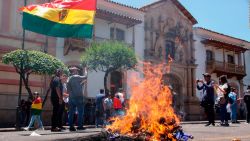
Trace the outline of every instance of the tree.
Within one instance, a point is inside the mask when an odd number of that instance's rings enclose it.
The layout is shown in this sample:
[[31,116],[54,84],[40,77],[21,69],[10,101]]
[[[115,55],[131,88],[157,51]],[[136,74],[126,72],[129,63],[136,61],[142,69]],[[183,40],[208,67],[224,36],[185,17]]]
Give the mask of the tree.
[[107,89],[107,80],[108,74],[114,71],[119,69],[126,70],[133,69],[137,63],[136,55],[135,54],[133,50],[126,44],[121,42],[115,41],[105,41],[101,42],[94,42],[90,45],[92,46],[86,50],[81,59],[81,61],[83,65],[88,67],[88,70],[93,71],[100,71],[105,72],[104,79],[104,87],[106,91]]
[[[29,98],[32,99],[33,97],[29,84],[29,78],[30,74],[34,73],[35,74],[47,74],[49,75],[54,74],[55,70],[59,68],[65,69],[66,68],[64,64],[60,61],[54,57],[52,56],[39,51],[29,50],[17,50],[13,51],[4,55],[2,59],[2,62],[6,64],[12,64],[15,68],[17,73],[19,73],[24,83],[26,89],[29,95]],[[24,68],[22,69],[21,70],[21,65]]]

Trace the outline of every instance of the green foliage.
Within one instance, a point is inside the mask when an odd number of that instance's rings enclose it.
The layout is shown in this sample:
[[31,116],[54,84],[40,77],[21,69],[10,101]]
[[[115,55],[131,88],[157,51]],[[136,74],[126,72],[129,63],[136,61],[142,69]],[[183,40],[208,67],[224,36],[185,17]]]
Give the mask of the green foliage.
[[109,71],[113,71],[119,69],[124,69],[126,70],[134,68],[137,63],[137,60],[134,51],[130,48],[129,48],[127,44],[121,42],[115,41],[105,41],[101,42],[93,42],[90,48],[88,48],[81,58],[82,64],[88,66],[89,71],[93,70],[97,71],[97,70],[105,72]]
[[13,51],[4,55],[2,59],[2,62],[6,64],[10,64],[14,65],[17,69],[20,69],[21,67],[21,61],[23,61],[23,68],[25,72],[23,73],[30,72],[28,73],[45,74],[50,74],[48,75],[54,74],[55,70],[59,68],[65,69],[66,68],[64,64],[59,60],[52,56],[39,51],[29,50],[16,50],[14,51]]

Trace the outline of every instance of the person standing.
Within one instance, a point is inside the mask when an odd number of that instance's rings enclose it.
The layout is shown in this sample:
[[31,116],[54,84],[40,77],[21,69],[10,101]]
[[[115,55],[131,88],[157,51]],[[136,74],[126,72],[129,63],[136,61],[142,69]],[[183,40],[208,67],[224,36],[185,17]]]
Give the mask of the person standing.
[[228,96],[231,91],[231,89],[229,85],[228,86],[227,77],[225,75],[221,75],[223,76],[220,76],[219,81],[220,85],[215,85],[215,87],[217,90],[218,99],[220,106],[220,114],[221,126],[229,126],[228,121],[227,108],[228,100]]
[[70,126],[69,130],[72,131],[76,131],[76,130],[73,123],[74,115],[75,114],[77,108],[78,116],[78,125],[77,130],[82,130],[86,129],[83,126],[84,107],[86,98],[83,94],[83,87],[87,84],[85,84],[87,80],[87,68],[85,68],[85,75],[83,76],[79,75],[79,69],[76,67],[71,67],[70,70],[72,74],[69,78],[69,80],[67,86],[67,90],[69,94],[69,126]]
[[250,86],[248,86],[246,92],[244,94],[243,100],[244,100],[246,107],[247,111],[246,109],[246,123],[250,124]]
[[68,105],[69,99],[69,95],[67,89],[67,82],[68,78],[67,74],[63,74],[61,79],[63,87],[63,101],[64,105],[63,110],[63,122],[66,126],[68,123],[68,111],[69,107]]
[[231,122],[234,123],[239,123],[237,120],[237,102],[238,104],[237,100],[238,102],[237,95],[237,91],[236,89],[232,87],[231,90],[231,92],[229,94],[229,100],[228,100],[230,105],[231,111],[230,118],[231,116]]
[[62,69],[57,69],[54,77],[52,78],[50,86],[51,88],[51,102],[53,106],[52,121],[52,126],[51,131],[53,132],[57,132],[62,130],[60,128],[62,123],[60,123],[62,118],[62,113],[63,113],[62,109],[63,103],[63,94],[62,96],[63,87],[62,83],[60,77],[61,79],[62,73]]
[[[215,117],[214,112],[214,81],[211,80],[211,75],[209,73],[205,73],[204,75],[203,73],[204,79],[206,81],[201,80],[197,80],[197,89],[199,90],[203,90],[203,96],[202,100],[201,105],[204,109],[207,116],[208,122],[205,126],[209,126],[211,123],[214,127],[215,126],[214,115]],[[203,84],[200,87],[199,83]]]
[[35,97],[32,103],[31,108],[31,112],[32,114],[30,122],[28,126],[29,127],[25,127],[24,130],[28,131],[33,125],[36,119],[38,121],[39,125],[39,129],[44,130],[44,128],[41,120],[40,115],[42,111],[42,101],[41,97],[40,97],[38,92],[34,92],[34,97]]
[[119,97],[119,95],[115,95],[115,97],[113,99],[113,104],[114,112],[114,116],[123,116],[122,113],[123,115],[122,110],[122,105],[121,101]]
[[100,89],[100,93],[96,95],[95,104],[96,102],[96,111],[95,109],[96,113],[96,122],[95,120],[96,128],[100,127],[99,126],[99,125],[103,126],[104,118],[104,102],[103,102],[105,97],[104,90],[102,89]]
[[125,101],[123,88],[119,88],[118,92],[114,95],[117,96],[119,99],[121,103],[122,107],[119,111],[119,115],[122,116],[126,115],[125,114],[124,110],[125,106]]
[[104,100],[104,105],[103,103],[104,108],[105,118],[105,125],[109,124],[109,120],[111,116],[111,114],[113,103],[111,96],[109,92],[106,92],[106,98]]

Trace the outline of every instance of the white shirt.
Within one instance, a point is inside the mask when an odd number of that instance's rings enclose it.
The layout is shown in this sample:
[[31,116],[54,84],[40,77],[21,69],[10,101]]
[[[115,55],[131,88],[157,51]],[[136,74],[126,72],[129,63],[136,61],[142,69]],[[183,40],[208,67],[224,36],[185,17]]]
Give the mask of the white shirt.
[[228,84],[226,83],[222,85],[219,85],[219,88],[217,88],[217,92],[218,98],[224,97],[224,93],[219,89],[226,90],[228,88]]

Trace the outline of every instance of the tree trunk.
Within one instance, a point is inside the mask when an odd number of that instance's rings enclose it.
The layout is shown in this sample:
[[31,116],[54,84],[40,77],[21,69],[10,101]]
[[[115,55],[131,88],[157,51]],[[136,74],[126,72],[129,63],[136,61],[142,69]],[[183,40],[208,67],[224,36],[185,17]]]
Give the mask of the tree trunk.
[[25,74],[22,74],[21,76],[23,80],[25,87],[29,95],[28,100],[32,100],[31,101],[33,100],[33,95],[28,82],[30,82],[28,81],[30,80],[25,78]]
[[107,85],[107,78],[110,71],[106,71],[105,73],[104,80],[104,88],[106,92],[108,90]]

